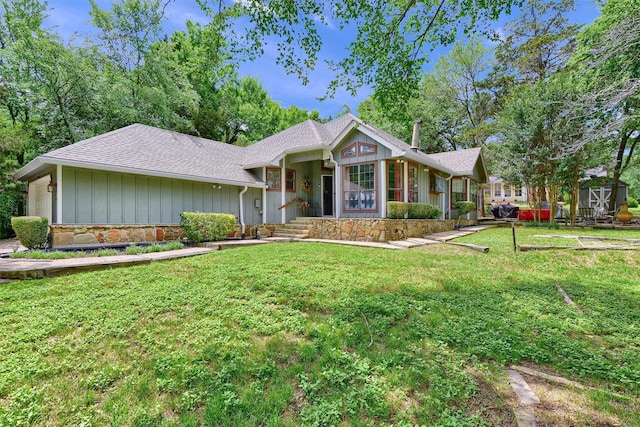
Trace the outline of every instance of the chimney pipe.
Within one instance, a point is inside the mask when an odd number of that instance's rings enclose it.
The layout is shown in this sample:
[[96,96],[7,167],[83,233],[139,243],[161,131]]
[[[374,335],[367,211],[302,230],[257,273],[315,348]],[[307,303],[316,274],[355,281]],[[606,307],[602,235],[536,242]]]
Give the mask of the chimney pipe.
[[418,151],[419,147],[419,133],[420,125],[422,121],[420,120],[415,120],[414,122],[412,139],[411,148],[414,151]]

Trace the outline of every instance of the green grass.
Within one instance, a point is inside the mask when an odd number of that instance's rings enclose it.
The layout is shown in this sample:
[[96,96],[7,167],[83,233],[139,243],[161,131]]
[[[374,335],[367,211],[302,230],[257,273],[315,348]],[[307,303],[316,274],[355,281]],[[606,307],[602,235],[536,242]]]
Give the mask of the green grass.
[[[594,387],[582,394],[588,407],[624,426],[640,425],[637,397],[640,393],[640,258],[635,251],[585,252],[544,251],[513,254],[511,229],[492,229],[457,240],[491,247],[488,255],[447,244],[397,251],[312,243],[260,245],[150,265],[0,286],[0,425],[220,425],[237,426],[356,425],[435,425],[462,426],[514,424],[504,367],[516,363],[533,365]],[[540,234],[584,235],[587,231],[532,229],[517,229],[518,244],[566,244],[566,239],[533,237]],[[566,304],[556,289],[557,283],[567,291],[585,314]],[[637,238],[637,232],[592,231],[588,234]],[[579,412],[575,425],[594,425]]]
[[[98,257],[113,256],[122,253],[116,249],[112,249],[108,248],[91,251],[51,251],[35,250],[20,252],[15,252],[11,254],[11,258],[24,259],[46,259],[50,260],[74,258],[85,257]],[[148,246],[128,246],[124,252],[127,255],[134,255],[147,253],[169,251],[184,248],[181,242],[171,242],[170,243],[156,244]]]
[[125,250],[125,254],[129,255],[133,255],[149,253],[160,252],[180,249],[184,247],[181,242],[171,242],[170,243],[156,244],[148,246],[130,246]]

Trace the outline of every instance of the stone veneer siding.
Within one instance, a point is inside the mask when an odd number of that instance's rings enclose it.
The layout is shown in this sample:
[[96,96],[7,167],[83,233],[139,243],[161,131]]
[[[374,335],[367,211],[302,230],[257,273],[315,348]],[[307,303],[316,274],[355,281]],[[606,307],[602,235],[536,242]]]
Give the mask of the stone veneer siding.
[[[69,246],[102,245],[132,243],[153,243],[175,241],[181,241],[184,236],[182,228],[176,225],[151,225],[147,226],[141,225],[51,225],[50,230],[53,247]],[[258,229],[261,237],[271,237],[276,229],[276,224],[260,224]],[[256,225],[245,225],[245,238],[255,238]],[[241,238],[241,226],[238,224],[228,237]]]
[[455,220],[434,220],[412,219],[310,219],[310,238],[357,241],[383,242],[393,240],[397,240],[414,237],[422,237],[429,234],[454,230]]

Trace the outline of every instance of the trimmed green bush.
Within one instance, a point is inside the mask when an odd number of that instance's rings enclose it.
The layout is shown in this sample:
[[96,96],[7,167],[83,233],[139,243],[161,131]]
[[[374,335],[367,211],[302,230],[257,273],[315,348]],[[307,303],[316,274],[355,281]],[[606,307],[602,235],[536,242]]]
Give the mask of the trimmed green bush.
[[183,212],[181,215],[180,225],[183,229],[188,240],[194,242],[215,241],[222,240],[235,230],[236,219],[234,215],[229,214],[215,213],[189,212]]
[[408,203],[393,201],[389,201],[391,202],[387,202],[387,217],[393,219],[404,219],[408,211]]
[[636,208],[639,207],[639,203],[638,200],[631,196],[627,198],[628,207],[632,208]]
[[471,212],[475,209],[475,202],[467,201],[455,201],[454,205],[457,211],[458,215],[462,216],[467,214]]
[[441,211],[431,205],[422,203],[387,202],[387,217],[393,219],[402,219],[406,216],[410,219],[436,219],[440,217]]
[[20,217],[11,217],[11,224],[14,231],[21,244],[29,249],[42,249],[47,247],[47,238],[49,230],[47,218],[32,216],[24,216]]
[[440,211],[429,204],[419,203],[409,203],[408,210],[408,218],[413,219],[435,219],[439,217]]

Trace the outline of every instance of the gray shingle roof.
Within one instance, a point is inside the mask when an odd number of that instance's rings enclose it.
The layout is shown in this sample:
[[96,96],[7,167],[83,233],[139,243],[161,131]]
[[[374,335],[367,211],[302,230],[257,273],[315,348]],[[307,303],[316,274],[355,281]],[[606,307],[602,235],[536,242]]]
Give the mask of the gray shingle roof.
[[242,168],[244,149],[236,146],[139,124],[134,124],[129,126],[75,143],[40,156],[36,160],[45,164],[59,164],[103,170],[113,170],[157,176],[167,176],[204,181],[226,183],[236,183],[240,185],[261,185],[261,181],[252,173]]
[[410,159],[449,173],[471,175],[481,153],[480,148],[427,155],[419,151],[413,151],[410,145],[372,125],[367,124],[352,114],[347,114],[325,124],[308,120],[262,140],[248,147],[241,147],[139,124],[132,125],[67,146],[40,156],[16,173],[16,178],[21,179],[54,164],[124,172],[239,185],[260,186],[265,184],[248,169],[276,162],[283,153],[317,149],[329,149],[339,135],[355,123],[361,131],[367,132],[386,144],[397,148],[396,152]]
[[458,175],[472,175],[476,164],[479,160],[482,153],[482,148],[473,148],[469,149],[446,152],[425,155],[428,157],[437,161],[452,170]]

